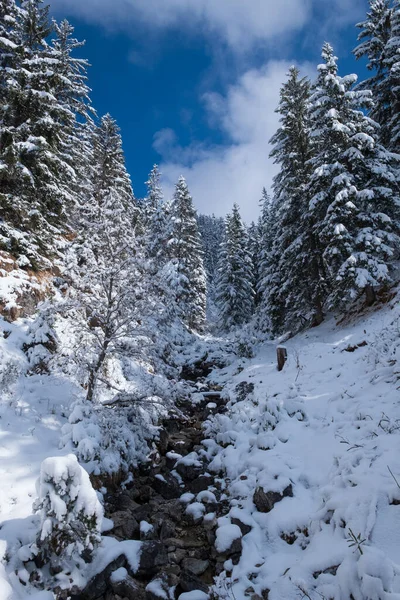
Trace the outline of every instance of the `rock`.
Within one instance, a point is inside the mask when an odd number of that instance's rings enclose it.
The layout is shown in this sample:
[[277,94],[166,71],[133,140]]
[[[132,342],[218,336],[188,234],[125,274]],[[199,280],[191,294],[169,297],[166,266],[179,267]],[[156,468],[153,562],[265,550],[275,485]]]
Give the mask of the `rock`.
[[202,560],[194,558],[187,558],[182,561],[182,568],[187,571],[196,575],[202,575],[206,571],[210,564],[209,560]]
[[120,568],[125,568],[127,564],[125,555],[122,554],[112,562],[100,573],[93,578],[82,592],[75,596],[71,595],[71,600],[95,600],[102,597],[106,593],[110,583],[110,574]]
[[170,538],[175,536],[176,532],[176,527],[174,523],[170,520],[166,519],[163,519],[160,526],[159,531],[159,536],[160,540],[162,540]]
[[153,483],[153,489],[165,499],[174,499],[180,497],[182,493],[182,491],[176,479],[168,474],[163,477],[162,475],[163,479],[155,477]]
[[180,564],[187,554],[185,550],[181,549],[176,549],[173,551],[168,553],[168,561],[169,563]]
[[179,578],[173,573],[170,572],[159,575],[152,580],[146,587],[146,600],[158,600],[168,598],[170,598],[170,589],[177,586],[179,582]]
[[178,433],[179,434],[174,434],[170,436],[168,444],[168,450],[176,452],[182,454],[187,454],[191,449],[193,445],[192,440],[185,435]]
[[113,535],[122,540],[139,539],[138,536],[140,535],[139,524],[135,517],[131,513],[127,511],[118,511],[111,514],[110,517],[115,525],[111,531]]
[[163,543],[156,541],[144,541],[142,544],[142,548],[139,561],[139,568],[137,572],[137,577],[150,577],[154,575],[163,567],[168,564],[168,557],[165,545]]
[[251,526],[244,523],[238,518],[231,518],[231,522],[239,527],[241,531],[243,536],[250,532],[252,529],[252,527]]
[[198,478],[202,473],[203,469],[203,465],[200,464],[198,460],[194,459],[193,458],[193,462],[189,462],[189,463],[185,461],[181,462],[179,461],[176,466],[176,470],[183,479],[184,481],[188,481],[190,482]]
[[169,438],[169,435],[165,428],[161,428],[159,434],[159,438],[157,446],[160,453],[164,457],[167,452]]
[[122,580],[118,581],[113,581],[113,576],[111,575],[110,581],[110,585],[113,593],[125,599],[130,600],[146,600],[146,595],[145,591],[138,581],[137,581],[128,575]]
[[139,504],[133,500],[129,492],[125,491],[116,496],[115,500],[113,504],[115,511],[129,511],[133,512],[137,508],[139,507]]
[[134,518],[139,522],[142,521],[148,521],[153,512],[151,505],[146,503],[134,510],[133,513]]
[[206,593],[208,592],[208,587],[199,577],[188,571],[182,571],[180,577],[178,589],[178,593],[185,592],[191,592],[197,590],[202,591]]
[[186,537],[184,538],[171,538],[164,540],[164,544],[171,547],[184,549],[199,548],[204,548],[204,540],[198,537]]
[[175,434],[179,433],[180,429],[181,429],[182,423],[179,419],[175,418],[170,419],[166,420],[163,423],[164,428],[167,432],[169,434]]
[[265,492],[262,487],[258,487],[255,491],[253,497],[253,501],[258,511],[263,513],[267,513],[271,511],[276,503],[280,501],[285,497],[293,497],[293,491],[292,486],[291,484],[284,489],[282,493],[276,492]]
[[194,494],[198,494],[199,492],[207,490],[212,483],[213,479],[211,475],[207,475],[203,474],[198,477],[192,481],[189,482],[187,487],[190,492]]

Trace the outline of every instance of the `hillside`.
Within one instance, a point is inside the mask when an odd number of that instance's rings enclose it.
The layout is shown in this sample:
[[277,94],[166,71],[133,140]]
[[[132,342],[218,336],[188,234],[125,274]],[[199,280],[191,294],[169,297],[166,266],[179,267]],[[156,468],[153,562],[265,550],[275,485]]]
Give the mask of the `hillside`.
[[[222,490],[213,528],[225,562],[213,589],[218,598],[312,598],[370,600],[400,597],[400,510],[400,464],[398,456],[398,437],[400,429],[399,386],[399,304],[396,297],[382,308],[340,326],[332,319],[285,342],[289,359],[280,373],[276,367],[276,341],[257,345],[253,359],[235,358],[224,341],[204,337],[183,359],[190,362],[207,348],[229,365],[214,370],[202,384],[221,391],[227,409],[205,420],[202,447],[195,452],[215,478],[208,487],[210,494]],[[35,589],[25,585],[19,549],[31,541],[39,522],[32,514],[32,503],[36,496],[35,481],[39,476],[41,461],[50,456],[62,456],[73,447],[60,445],[63,427],[79,392],[63,374],[25,376],[26,357],[21,348],[28,338],[28,321],[18,321],[12,324],[2,323],[1,357],[3,390],[1,410],[1,456],[6,466],[2,480],[1,503],[3,557],[1,599],[35,597]],[[110,538],[105,538],[97,559],[104,567],[117,550],[110,551]],[[195,381],[184,388],[195,404],[203,397]],[[207,511],[207,496],[202,495],[206,510],[200,511],[205,523],[215,517]],[[194,515],[198,501],[192,494],[186,502],[194,502]],[[351,546],[353,535],[362,542]],[[231,521],[239,518],[242,530]],[[237,537],[241,537],[241,552],[237,545]],[[230,552],[236,539],[232,563]],[[191,592],[190,599],[197,600],[196,592]]]

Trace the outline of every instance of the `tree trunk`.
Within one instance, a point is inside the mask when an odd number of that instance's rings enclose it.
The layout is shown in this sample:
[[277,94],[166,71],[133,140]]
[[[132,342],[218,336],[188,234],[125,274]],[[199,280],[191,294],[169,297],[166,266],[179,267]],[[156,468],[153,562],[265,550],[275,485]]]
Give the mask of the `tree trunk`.
[[376,294],[374,289],[373,286],[369,285],[367,285],[365,289],[365,293],[367,305],[370,306],[374,304],[376,300]]
[[87,394],[86,399],[92,402],[94,394],[97,380],[98,374],[103,364],[106,357],[107,352],[108,342],[105,342],[102,348],[98,358],[94,366],[90,370],[88,384]]
[[282,370],[287,359],[287,351],[285,347],[281,346],[277,347],[277,355],[278,371],[282,371]]

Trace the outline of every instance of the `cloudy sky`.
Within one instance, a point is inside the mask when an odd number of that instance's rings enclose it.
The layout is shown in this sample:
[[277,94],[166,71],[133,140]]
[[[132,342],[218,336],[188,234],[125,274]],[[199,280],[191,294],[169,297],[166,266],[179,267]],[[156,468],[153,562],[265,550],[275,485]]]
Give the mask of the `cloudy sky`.
[[248,222],[258,216],[258,202],[263,186],[270,187],[275,168],[268,157],[270,149],[268,142],[278,123],[274,110],[278,102],[280,86],[290,65],[297,64],[305,75],[314,76],[323,41],[329,41],[334,45],[342,74],[355,71],[363,75],[363,66],[354,62],[351,52],[356,43],[357,31],[353,25],[364,18],[368,4],[367,0],[53,0],[52,11],[57,18],[67,17],[75,27],[77,37],[87,40],[82,55],[90,59],[91,66],[89,77],[95,107],[100,115],[110,111],[121,127],[129,172],[138,198],[145,193],[144,181],[154,162],[161,164],[166,196],[172,193],[174,183],[181,173],[186,177],[197,207],[201,212],[224,215],[236,201]]

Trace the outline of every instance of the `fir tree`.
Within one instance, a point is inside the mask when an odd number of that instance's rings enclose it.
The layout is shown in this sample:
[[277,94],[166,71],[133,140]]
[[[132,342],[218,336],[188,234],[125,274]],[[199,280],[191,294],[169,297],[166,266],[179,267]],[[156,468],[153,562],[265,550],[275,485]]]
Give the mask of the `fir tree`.
[[155,164],[150,172],[149,177],[146,183],[147,189],[147,194],[144,200],[143,215],[144,226],[148,227],[154,215],[158,210],[163,201],[163,194],[160,182],[161,175],[157,164]]
[[104,199],[109,198],[111,192],[115,192],[118,196],[123,206],[132,219],[132,225],[138,212],[132,188],[131,180],[126,168],[121,136],[119,127],[114,119],[109,114],[105,114],[101,119],[99,124],[94,131],[93,138],[93,158],[94,162],[93,179],[93,195],[95,200],[98,205],[102,205]]
[[206,276],[204,268],[200,235],[198,229],[195,209],[185,179],[181,176],[176,185],[171,208],[172,236],[169,242],[169,249],[175,268],[175,274],[176,280],[174,284],[176,297],[176,302],[183,320],[189,327],[201,331],[205,322],[206,298]]
[[13,42],[7,57],[2,56],[10,74],[3,89],[6,99],[2,112],[0,160],[1,172],[0,187],[2,248],[17,256],[19,265],[35,267],[50,266],[50,259],[60,254],[60,249],[64,244],[63,236],[70,232],[69,216],[75,201],[73,192],[77,177],[74,162],[73,150],[74,142],[72,135],[76,122],[76,116],[67,100],[81,95],[76,78],[68,82],[62,73],[60,49],[56,45],[50,45],[46,40],[52,30],[48,15],[49,8],[44,6],[41,0],[25,0],[6,22],[9,23],[7,35]]
[[371,101],[371,94],[366,91],[354,91],[356,76],[338,77],[336,59],[330,45],[325,43],[322,55],[325,62],[319,66],[319,74],[312,98],[311,111],[312,132],[315,145],[315,157],[310,161],[313,169],[308,190],[309,208],[303,221],[306,227],[312,227],[316,242],[315,253],[309,257],[317,265],[315,276],[309,283],[313,289],[317,288],[318,300],[330,306],[345,306],[348,301],[358,298],[364,291],[370,300],[374,289],[390,281],[388,262],[394,257],[397,242],[395,216],[397,199],[395,173],[392,167],[392,157],[377,141],[379,126],[363,114],[362,107],[368,107]]
[[358,23],[357,27],[361,30],[358,37],[360,44],[353,50],[357,60],[365,56],[368,60],[367,68],[373,75],[358,85],[360,89],[371,90],[375,102],[370,109],[370,116],[381,125],[380,134],[380,140],[386,147],[393,146],[392,121],[395,117],[394,106],[395,85],[392,77],[396,78],[395,73],[391,72],[391,58],[396,50],[393,38],[393,26],[394,10],[398,13],[398,4],[393,10],[391,0],[370,0],[370,8],[365,21]]
[[391,94],[390,103],[390,119],[388,125],[390,133],[390,141],[389,148],[400,154],[400,0],[394,0],[394,4],[391,15],[391,37],[386,46],[386,62],[389,72],[389,82]]
[[277,111],[280,116],[280,127],[271,139],[272,149],[271,156],[280,167],[280,171],[274,179],[273,185],[274,201],[269,207],[265,200],[265,222],[268,223],[267,240],[262,242],[268,246],[262,249],[264,253],[260,291],[263,297],[260,312],[260,323],[263,311],[266,319],[270,321],[273,331],[278,331],[284,328],[295,329],[310,319],[311,301],[307,284],[310,268],[309,255],[312,244],[310,229],[305,228],[302,219],[306,209],[305,189],[310,172],[309,160],[312,155],[312,146],[309,130],[309,108],[310,84],[307,78],[300,78],[298,70],[293,66],[289,71],[287,81],[282,87]]
[[225,226],[225,238],[221,248],[218,272],[216,299],[219,310],[221,328],[229,330],[234,327],[242,325],[250,320],[253,312],[254,302],[253,276],[251,258],[248,248],[248,236],[239,212],[239,207],[235,204],[231,214],[227,216]]
[[259,304],[260,298],[258,291],[260,275],[261,234],[262,227],[260,222],[256,223],[252,221],[247,231],[248,243],[248,249],[251,260],[252,284],[253,290],[255,290],[254,302],[256,307]]
[[220,246],[223,240],[224,232],[224,219],[216,217],[215,215],[204,215],[200,214],[198,217],[198,225],[202,243],[202,247],[204,255],[204,265],[207,275],[209,291],[213,289],[217,270],[217,265]]
[[273,297],[272,290],[278,289],[279,281],[278,273],[276,269],[279,260],[273,254],[274,241],[277,236],[277,204],[269,195],[266,189],[263,188],[260,202],[261,206],[261,213],[259,221],[260,250],[259,251],[259,277],[256,291],[259,298],[259,304],[257,310],[257,320],[258,328],[265,333],[269,330],[276,317],[276,321],[275,328],[279,327],[278,319],[281,315],[281,309],[278,305],[278,299]]

